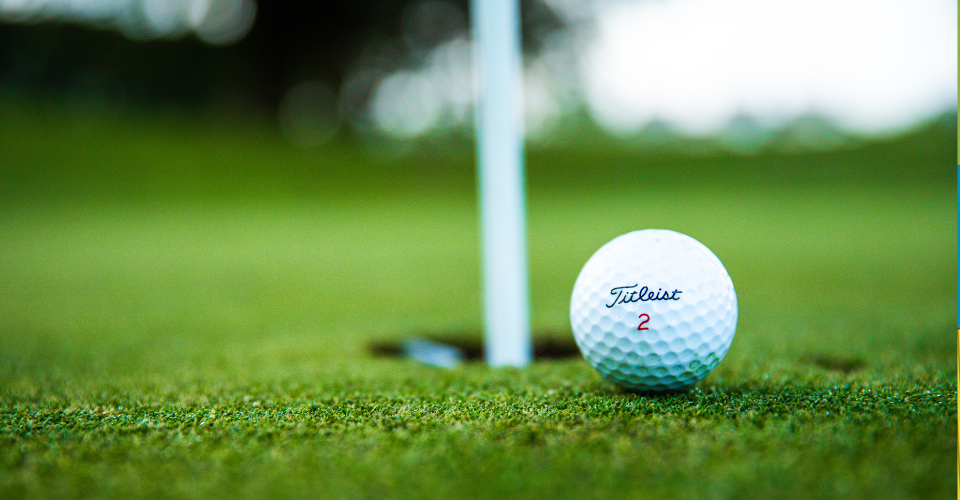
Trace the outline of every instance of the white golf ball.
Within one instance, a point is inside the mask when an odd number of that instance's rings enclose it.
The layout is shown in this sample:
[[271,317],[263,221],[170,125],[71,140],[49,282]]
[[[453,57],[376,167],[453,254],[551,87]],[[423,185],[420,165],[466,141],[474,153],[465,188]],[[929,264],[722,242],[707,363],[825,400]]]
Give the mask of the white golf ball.
[[718,258],[705,246],[691,237],[669,230],[648,229],[621,235],[603,246],[590,258],[578,276],[572,293],[570,315],[574,337],[583,355],[604,378],[626,389],[641,392],[660,392],[681,390],[694,385],[715,369],[728,350],[734,337],[738,315],[737,299],[731,278]]

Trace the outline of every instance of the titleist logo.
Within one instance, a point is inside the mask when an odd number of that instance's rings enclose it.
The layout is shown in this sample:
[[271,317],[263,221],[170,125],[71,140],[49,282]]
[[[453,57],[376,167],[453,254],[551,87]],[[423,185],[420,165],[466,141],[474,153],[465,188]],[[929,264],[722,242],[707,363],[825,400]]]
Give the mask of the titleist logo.
[[624,304],[636,302],[642,302],[662,300],[680,300],[679,295],[683,292],[679,290],[668,291],[658,287],[656,292],[646,286],[636,289],[639,285],[624,286],[612,288],[610,294],[615,296],[612,302],[606,305],[607,309],[619,304]]

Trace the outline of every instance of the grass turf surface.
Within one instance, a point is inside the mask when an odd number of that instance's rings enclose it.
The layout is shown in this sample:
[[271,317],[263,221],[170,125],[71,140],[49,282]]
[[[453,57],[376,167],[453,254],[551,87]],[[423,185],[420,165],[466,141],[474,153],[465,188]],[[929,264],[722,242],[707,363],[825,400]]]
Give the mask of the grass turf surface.
[[669,228],[695,236],[719,255],[733,278],[740,304],[740,323],[731,351],[716,371],[690,392],[664,396],[633,396],[602,381],[583,359],[539,361],[524,369],[491,369],[477,362],[443,371],[400,359],[370,356],[369,343],[403,339],[412,334],[478,331],[480,319],[478,237],[470,152],[421,153],[384,165],[340,145],[307,154],[289,148],[265,128],[212,126],[177,118],[137,120],[107,115],[70,121],[45,112],[5,109],[0,147],[3,205],[0,217],[0,497],[5,498],[404,498],[415,497],[538,498],[953,498],[956,494],[956,180],[953,168],[953,127],[939,124],[902,139],[821,153],[767,153],[750,157],[615,150],[531,150],[529,157],[529,226],[533,327],[567,341],[569,294],[577,272],[593,251],[618,234],[645,227]]

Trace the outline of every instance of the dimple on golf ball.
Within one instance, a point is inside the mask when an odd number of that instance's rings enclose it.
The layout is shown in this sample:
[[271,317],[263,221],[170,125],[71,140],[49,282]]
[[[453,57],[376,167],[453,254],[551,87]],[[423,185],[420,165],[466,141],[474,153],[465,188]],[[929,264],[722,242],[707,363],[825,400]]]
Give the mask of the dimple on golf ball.
[[604,378],[626,389],[641,392],[662,392],[682,390],[697,383],[713,371],[728,351],[735,334],[738,315],[737,299],[731,278],[718,258],[705,246],[691,237],[669,230],[647,229],[621,235],[603,246],[588,260],[575,282],[571,300],[570,315],[574,337],[583,355]]

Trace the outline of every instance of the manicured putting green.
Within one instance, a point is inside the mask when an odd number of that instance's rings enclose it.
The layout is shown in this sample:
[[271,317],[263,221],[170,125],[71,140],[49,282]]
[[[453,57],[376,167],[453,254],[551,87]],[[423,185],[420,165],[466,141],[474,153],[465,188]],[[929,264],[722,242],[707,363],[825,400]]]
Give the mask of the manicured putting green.
[[640,227],[668,228],[694,236],[715,252],[732,276],[740,304],[740,323],[731,350],[717,370],[689,392],[656,397],[627,394],[606,383],[581,358],[539,359],[526,369],[492,369],[477,361],[442,370],[371,352],[371,345],[393,345],[417,334],[468,344],[480,329],[479,245],[471,152],[427,148],[394,163],[378,163],[342,144],[309,153],[290,149],[266,126],[227,127],[183,119],[99,115],[71,121],[42,111],[5,113],[0,121],[0,185],[0,498],[889,498],[953,498],[956,494],[957,407],[956,308],[956,180],[953,173],[953,126],[935,125],[904,138],[821,153],[768,152],[758,156],[690,155],[600,147],[558,150],[530,148],[529,241],[533,327],[543,344],[569,345],[569,294],[582,264],[604,241]]

